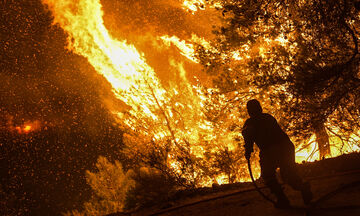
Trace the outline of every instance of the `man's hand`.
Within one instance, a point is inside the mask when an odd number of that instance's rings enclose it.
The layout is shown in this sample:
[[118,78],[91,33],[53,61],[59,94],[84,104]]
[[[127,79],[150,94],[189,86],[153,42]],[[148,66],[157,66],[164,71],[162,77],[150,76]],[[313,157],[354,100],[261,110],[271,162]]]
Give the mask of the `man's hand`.
[[249,160],[251,157],[251,152],[247,152],[249,151],[245,152],[245,156],[246,160]]

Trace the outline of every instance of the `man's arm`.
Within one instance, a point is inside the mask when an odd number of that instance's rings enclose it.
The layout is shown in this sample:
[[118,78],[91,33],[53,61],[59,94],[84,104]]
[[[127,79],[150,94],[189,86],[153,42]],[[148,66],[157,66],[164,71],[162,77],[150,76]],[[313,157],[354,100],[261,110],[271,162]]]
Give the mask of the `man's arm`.
[[245,157],[248,161],[249,160],[253,151],[254,139],[254,135],[253,137],[254,130],[252,126],[250,125],[248,120],[247,120],[244,125],[242,132],[242,133],[245,143],[244,148],[245,146]]

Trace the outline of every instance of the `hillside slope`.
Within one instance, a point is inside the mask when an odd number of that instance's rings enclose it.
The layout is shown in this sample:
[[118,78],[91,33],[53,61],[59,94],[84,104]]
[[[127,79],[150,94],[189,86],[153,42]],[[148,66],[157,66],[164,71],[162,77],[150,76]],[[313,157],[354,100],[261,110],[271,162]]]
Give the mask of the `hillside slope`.
[[[310,181],[314,195],[314,201],[321,199],[316,208],[309,210],[306,212],[302,209],[291,209],[283,210],[274,208],[271,203],[263,199],[251,184],[246,183],[230,190],[225,190],[226,186],[222,186],[224,190],[217,189],[216,192],[178,201],[172,207],[165,209],[156,208],[143,210],[132,214],[133,215],[143,215],[188,216],[192,215],[201,216],[228,216],[239,215],[243,216],[252,215],[332,215],[360,215],[360,153],[351,154],[311,163],[307,163],[299,165],[300,172]],[[291,201],[292,205],[300,207],[303,206],[300,194],[285,185],[285,191]],[[262,190],[269,195],[268,189],[264,188]],[[263,186],[261,182],[257,182],[258,186]]]

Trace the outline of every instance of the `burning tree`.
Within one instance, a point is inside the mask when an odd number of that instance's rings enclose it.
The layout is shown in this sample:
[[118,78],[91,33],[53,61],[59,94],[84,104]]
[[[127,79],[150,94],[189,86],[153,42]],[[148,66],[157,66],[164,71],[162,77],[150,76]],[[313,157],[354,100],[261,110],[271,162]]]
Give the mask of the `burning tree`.
[[[110,35],[104,24],[100,0],[63,1],[43,0],[54,16],[54,20],[68,35],[69,49],[79,55],[84,56],[99,74],[103,75],[110,84],[114,94],[122,105],[109,107],[124,131],[123,141],[125,146],[121,150],[125,157],[124,166],[126,170],[131,168],[135,170],[154,168],[166,178],[175,179],[176,187],[191,188],[217,183],[239,181],[244,179],[242,175],[242,149],[233,138],[239,133],[231,129],[234,123],[242,126],[245,112],[237,112],[236,107],[243,108],[244,101],[257,94],[267,106],[281,109],[274,115],[285,116],[279,112],[289,113],[289,117],[285,117],[281,121],[298,139],[309,138],[311,133],[316,134],[321,156],[329,154],[329,131],[344,139],[344,132],[349,133],[348,140],[353,139],[353,133],[357,131],[358,110],[354,101],[359,90],[357,43],[358,16],[356,7],[346,2],[330,4],[290,1],[210,1],[223,11],[223,26],[216,31],[217,41],[210,44],[200,40],[198,47],[198,59],[194,59],[192,46],[188,46],[175,37],[164,36],[159,38],[157,42],[172,43],[179,47],[184,46],[181,54],[195,61],[200,61],[214,78],[215,89],[188,82],[183,64],[170,60],[170,71],[176,71],[174,79],[165,82],[158,77],[156,72],[147,62],[143,54],[138,51],[136,47],[123,40],[119,40]],[[344,120],[338,115],[343,108],[349,111],[345,115],[355,120]],[[326,20],[322,14],[332,14],[333,19]],[[336,71],[341,68],[342,73],[328,73],[327,71]],[[198,7],[205,7],[205,0]],[[347,87],[339,90],[341,84]],[[341,8],[340,12],[333,7]]]
[[[125,145],[121,150],[125,156],[125,167],[136,169],[147,167],[155,168],[166,176],[175,178],[179,187],[196,187],[218,183],[238,181],[244,178],[243,174],[239,172],[244,163],[237,163],[242,150],[233,138],[235,133],[228,129],[238,116],[232,110],[233,105],[227,105],[228,98],[213,89],[190,83],[185,76],[186,72],[182,64],[174,61],[170,61],[170,68],[175,71],[174,80],[168,81],[166,86],[158,77],[153,68],[148,65],[143,55],[132,45],[112,37],[106,29],[102,20],[103,13],[100,2],[96,0],[84,0],[76,2],[46,0],[44,2],[52,12],[54,16],[54,22],[58,24],[65,30],[69,37],[69,47],[73,52],[86,57],[93,67],[108,80],[116,97],[121,101],[122,106],[110,107],[111,112],[115,115],[124,132],[123,140]],[[168,37],[163,37],[159,40],[166,41]],[[234,94],[234,100],[238,100],[238,96]],[[221,169],[226,166],[226,171]],[[226,163],[234,163],[230,165]]]
[[280,111],[274,115],[281,117],[281,122],[290,133],[298,140],[307,140],[315,133],[320,158],[331,155],[330,149],[330,140],[337,142],[331,146],[336,148],[334,154],[340,154],[347,150],[358,150],[359,112],[358,104],[360,87],[358,42],[360,22],[359,17],[359,2],[350,0],[334,1],[237,1],[218,0],[220,1],[206,1],[210,4],[221,4],[223,24],[215,30],[217,38],[212,44],[212,50],[199,45],[198,55],[209,74],[214,75],[214,83],[225,92],[232,91],[243,91],[245,86],[247,92],[252,87],[264,103]]

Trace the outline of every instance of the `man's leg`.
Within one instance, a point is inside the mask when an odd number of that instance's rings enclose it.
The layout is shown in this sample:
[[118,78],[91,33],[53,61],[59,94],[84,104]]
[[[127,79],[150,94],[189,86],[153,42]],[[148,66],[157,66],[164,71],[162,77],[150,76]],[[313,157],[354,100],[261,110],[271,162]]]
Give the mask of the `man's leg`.
[[286,155],[283,160],[281,160],[280,166],[280,170],[281,176],[284,182],[288,183],[292,188],[296,190],[301,191],[304,203],[308,204],[310,203],[312,198],[313,198],[313,195],[310,188],[310,184],[308,182],[304,182],[300,176],[299,175],[297,171],[295,160],[295,152],[290,150]]
[[276,178],[276,163],[272,160],[267,160],[263,158],[260,159],[261,171],[261,176],[263,179],[265,184],[277,198],[277,203],[276,201],[275,207],[280,208],[285,208],[290,206],[289,200],[288,199],[284,193],[283,189],[279,183]]

